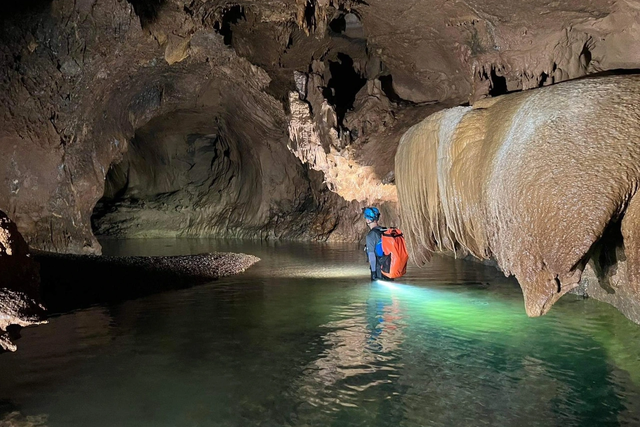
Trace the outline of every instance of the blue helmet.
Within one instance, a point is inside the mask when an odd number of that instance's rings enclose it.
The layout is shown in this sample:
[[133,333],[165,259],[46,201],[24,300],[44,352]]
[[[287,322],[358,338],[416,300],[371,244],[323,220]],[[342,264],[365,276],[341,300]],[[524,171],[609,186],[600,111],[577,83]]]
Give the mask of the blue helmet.
[[378,221],[380,214],[379,210],[375,207],[367,207],[363,209],[363,214],[365,219],[372,221]]

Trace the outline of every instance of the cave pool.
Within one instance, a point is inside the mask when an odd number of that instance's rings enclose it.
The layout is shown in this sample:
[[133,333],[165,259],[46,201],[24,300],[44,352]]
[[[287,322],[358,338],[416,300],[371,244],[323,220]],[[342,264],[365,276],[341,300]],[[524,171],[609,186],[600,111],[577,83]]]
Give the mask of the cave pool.
[[640,425],[640,327],[604,303],[567,294],[543,318],[527,318],[518,284],[493,268],[477,263],[438,256],[425,268],[410,267],[408,275],[395,282],[370,282],[364,254],[358,244],[269,243],[199,239],[102,240],[104,255],[172,255],[220,251],[245,252],[263,259],[244,273],[184,289],[176,289],[116,303],[101,304],[52,315],[48,324],[22,329],[17,352],[0,354],[0,426],[170,426],[174,427],[223,426],[597,426]]

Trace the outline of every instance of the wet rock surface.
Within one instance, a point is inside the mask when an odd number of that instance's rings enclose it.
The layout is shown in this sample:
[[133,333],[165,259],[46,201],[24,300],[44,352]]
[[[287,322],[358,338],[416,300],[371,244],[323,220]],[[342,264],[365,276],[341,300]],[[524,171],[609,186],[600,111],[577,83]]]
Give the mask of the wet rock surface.
[[44,307],[40,304],[39,291],[39,283],[38,264],[32,259],[27,246],[24,240],[18,231],[16,225],[4,213],[0,212],[0,350],[16,351],[17,347],[12,341],[12,333],[11,328],[16,328],[41,323],[44,315]]
[[[407,226],[406,233],[412,257],[418,264],[429,260],[433,251],[463,252],[481,259],[494,258],[504,273],[517,278],[523,291],[526,311],[529,316],[543,316],[561,296],[579,286],[583,269],[606,234],[616,230],[624,247],[623,256],[618,255],[598,262],[603,287],[617,288],[623,299],[637,305],[640,274],[640,248],[637,236],[639,225],[637,188],[640,152],[640,75],[599,77],[577,80],[534,91],[528,91],[480,101],[472,107],[459,107],[438,112],[413,127],[403,136],[396,160],[400,211]],[[621,307],[620,296],[608,299]],[[638,320],[637,313],[628,312],[630,316]],[[592,289],[592,296],[603,294]]]
[[[266,72],[230,50],[215,25],[225,12],[214,5],[199,12],[199,16],[214,13],[205,25],[189,15],[183,3],[166,4],[152,25],[144,28],[130,3],[104,0],[90,6],[69,1],[42,4],[42,8],[18,10],[2,27],[3,84],[0,103],[7,125],[0,136],[0,144],[3,148],[2,181],[8,184],[0,189],[1,206],[13,213],[29,244],[38,249],[80,253],[100,253],[100,247],[92,233],[90,218],[97,202],[104,196],[105,180],[113,163],[135,164],[135,160],[123,157],[134,141],[154,147],[155,139],[147,140],[144,135],[158,136],[154,126],[167,122],[178,122],[186,114],[193,113],[193,118],[185,121],[176,150],[167,157],[154,156],[169,161],[168,175],[157,179],[170,180],[180,172],[184,159],[179,150],[193,142],[193,135],[220,135],[233,153],[242,152],[241,164],[229,174],[216,175],[217,169],[224,168],[223,157],[212,165],[209,182],[219,178],[208,193],[196,187],[204,183],[198,176],[193,182],[178,180],[172,184],[198,194],[170,198],[172,189],[159,188],[159,192],[141,200],[123,191],[111,206],[126,205],[122,212],[129,220],[114,218],[112,223],[131,221],[128,206],[142,217],[151,210],[157,218],[187,205],[197,211],[185,223],[173,222],[175,234],[199,234],[211,223],[217,235],[278,235],[291,229],[280,221],[292,212],[304,211],[304,221],[295,229],[321,229],[306,236],[324,240],[335,229],[353,238],[353,223],[342,226],[336,221],[326,226],[322,222],[329,211],[338,214],[349,205],[324,187],[322,178],[313,178],[286,148],[285,107],[265,92],[271,80]],[[215,200],[232,176],[242,187],[241,198],[250,200],[244,205],[226,194]],[[148,233],[173,229],[166,224],[142,221]],[[217,211],[205,212],[197,207],[218,201]],[[130,235],[128,226],[108,228],[114,233]],[[242,220],[248,231],[240,232],[230,224]]]
[[211,253],[183,256],[142,256],[121,257],[61,254],[38,252],[35,255],[41,266],[42,286],[42,298],[50,313],[63,312],[100,303],[111,303],[139,297],[158,292],[183,288],[209,282],[225,276],[241,273],[260,259],[252,255],[232,253]]
[[[432,111],[506,92],[546,85],[600,71],[639,67],[640,53],[624,47],[638,45],[638,8],[633,1],[505,3],[492,0],[434,3],[359,1],[210,2],[173,0],[159,2],[102,0],[81,2],[64,0],[28,2],[13,5],[3,16],[0,38],[1,71],[0,112],[5,124],[0,132],[1,168],[0,206],[16,220],[28,243],[37,249],[79,253],[100,253],[90,219],[101,198],[94,223],[97,232],[123,236],[164,235],[203,235],[350,240],[364,231],[356,220],[361,205],[395,200],[393,160],[400,134]],[[305,156],[302,152],[310,128],[318,156]],[[150,185],[143,195],[128,184]],[[207,153],[198,161],[189,161],[194,152],[199,157],[203,150]],[[303,117],[290,112],[307,110]],[[140,163],[149,158],[149,169]]]

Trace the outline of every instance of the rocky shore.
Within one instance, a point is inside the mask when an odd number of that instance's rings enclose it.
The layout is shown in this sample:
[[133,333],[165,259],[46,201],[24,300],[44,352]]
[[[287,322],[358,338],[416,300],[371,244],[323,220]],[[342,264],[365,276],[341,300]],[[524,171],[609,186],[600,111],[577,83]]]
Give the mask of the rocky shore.
[[50,313],[61,312],[100,303],[110,303],[139,297],[166,290],[185,288],[242,272],[258,261],[258,257],[240,253],[212,253],[178,256],[134,256],[122,257],[58,254],[42,252],[35,252],[35,257],[41,266],[41,292],[44,303]]
[[259,260],[256,256],[239,253],[208,253],[193,255],[169,256],[127,256],[123,257],[107,256],[63,254],[40,252],[35,252],[36,259],[46,265],[50,262],[65,264],[75,264],[74,268],[84,269],[89,268],[110,268],[139,270],[151,273],[160,273],[195,279],[212,280],[244,271]]
[[242,272],[258,261],[256,256],[238,253],[210,253],[182,256],[118,257],[60,254],[37,251],[30,252],[28,246],[18,231],[15,223],[0,211],[0,351],[14,351],[18,348],[13,342],[22,327],[46,322],[46,314],[59,313],[103,303],[111,303],[139,297],[162,291],[184,288]]
[[11,340],[12,330],[17,327],[22,327],[34,324],[42,323],[44,309],[40,303],[38,287],[39,281],[37,264],[32,258],[26,243],[18,231],[15,223],[0,210],[0,351],[4,350],[15,351],[16,347]]

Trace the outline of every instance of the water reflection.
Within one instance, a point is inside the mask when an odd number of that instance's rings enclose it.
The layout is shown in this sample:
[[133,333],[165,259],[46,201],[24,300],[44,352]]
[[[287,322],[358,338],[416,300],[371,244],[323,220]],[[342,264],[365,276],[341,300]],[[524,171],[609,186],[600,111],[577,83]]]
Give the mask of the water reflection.
[[326,322],[320,325],[322,347],[315,359],[306,364],[297,381],[298,385],[297,394],[303,403],[298,409],[298,419],[302,425],[384,425],[395,418],[400,421],[402,411],[396,402],[402,393],[396,389],[397,380],[402,374],[401,352],[405,337],[404,330],[407,324],[400,299],[387,293],[378,283],[364,285],[365,290],[358,293],[359,301],[337,307],[330,313]]
[[[318,357],[303,370],[305,384],[301,388],[309,393],[309,402],[315,405],[338,402],[343,405],[349,405],[351,391],[363,391],[370,387],[390,381],[387,377],[394,374],[399,368],[397,351],[404,339],[403,329],[405,325],[398,298],[392,298],[389,302],[378,298],[370,298],[364,303],[353,303],[332,314],[332,320],[320,326],[321,330],[328,331],[321,337],[326,348]],[[333,390],[334,386],[340,395],[323,402],[317,391],[326,388]],[[354,377],[361,377],[356,381],[348,381]]]
[[[228,250],[252,253],[264,259],[245,273],[210,284],[59,315],[47,325],[24,329],[18,353],[2,355],[0,374],[0,424],[8,417],[46,422],[48,427],[65,426],[282,426],[293,425],[320,426],[574,426],[637,425],[639,411],[640,329],[610,307],[591,300],[563,298],[545,318],[529,319],[524,315],[521,293],[515,283],[499,278],[495,270],[452,260],[436,260],[430,270],[410,270],[408,276],[392,284],[368,281],[366,264],[354,247],[317,245],[216,246],[210,242],[206,246],[190,245],[188,251]],[[146,250],[153,255],[184,253],[182,249],[150,245]]]

